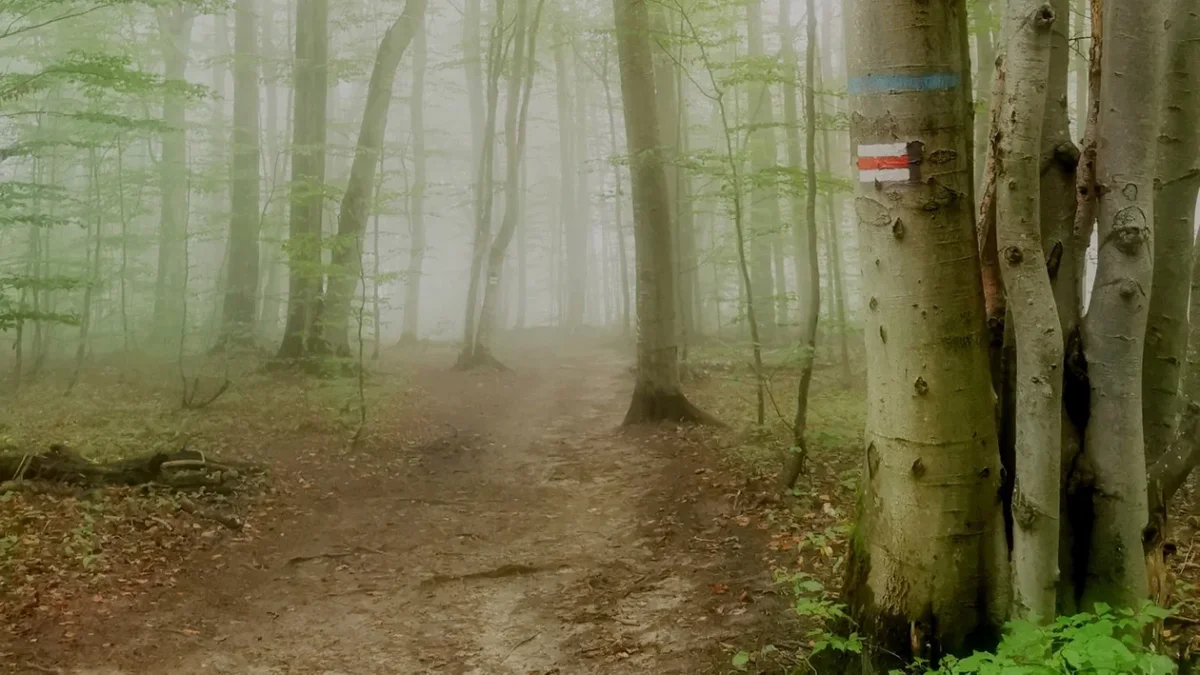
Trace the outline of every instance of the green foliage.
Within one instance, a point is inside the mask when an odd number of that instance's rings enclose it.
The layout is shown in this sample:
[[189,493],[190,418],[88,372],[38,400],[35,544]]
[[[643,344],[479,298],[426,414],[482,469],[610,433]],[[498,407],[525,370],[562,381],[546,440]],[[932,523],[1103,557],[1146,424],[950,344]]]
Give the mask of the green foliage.
[[[1082,673],[1101,675],[1168,675],[1176,671],[1171,659],[1146,646],[1141,638],[1149,626],[1170,616],[1170,611],[1148,603],[1140,609],[1116,609],[1098,603],[1095,613],[1061,617],[1046,627],[1027,621],[1014,621],[1007,624],[1004,638],[994,653],[979,652],[962,660],[948,657],[938,670],[917,667],[909,672],[925,675],[1046,675]],[[897,670],[892,675],[904,675]]]

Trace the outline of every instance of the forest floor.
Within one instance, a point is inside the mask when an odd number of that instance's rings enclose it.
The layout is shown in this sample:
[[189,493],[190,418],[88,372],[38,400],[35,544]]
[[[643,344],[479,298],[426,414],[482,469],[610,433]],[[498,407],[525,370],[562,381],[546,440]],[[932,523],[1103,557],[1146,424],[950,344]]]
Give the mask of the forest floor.
[[[454,372],[454,350],[444,345],[386,349],[363,382],[368,418],[356,445],[360,394],[356,378],[323,379],[263,369],[261,359],[227,364],[210,358],[187,364],[205,398],[229,372],[233,387],[204,410],[181,410],[179,373],[136,361],[94,361],[69,397],[62,396],[69,373],[51,371],[0,406],[0,452],[28,452],[58,441],[96,461],[185,446],[216,458],[255,462],[266,475],[242,481],[235,495],[190,495],[201,507],[237,517],[245,526],[234,530],[182,508],[179,496],[161,488],[43,491],[0,491],[0,673],[79,675],[192,674],[283,675],[436,674],[523,675],[727,673],[736,669],[760,673],[812,673],[803,661],[817,639],[807,600],[836,602],[854,504],[865,407],[861,372],[822,355],[814,382],[809,417],[810,470],[791,496],[781,498],[772,482],[787,449],[796,385],[796,355],[780,349],[767,353],[768,416],[756,425],[754,381],[742,347],[713,341],[692,352],[686,389],[693,400],[729,425],[723,428],[620,428],[632,386],[630,346],[585,336],[567,343],[550,332],[530,331],[497,351],[513,371]],[[1176,505],[1169,574],[1181,617],[1162,634],[1172,654],[1195,652],[1200,642],[1200,490],[1186,489]]]
[[358,406],[353,380],[310,383],[297,376],[250,371],[204,411],[180,411],[165,377],[157,391],[150,376],[128,376],[118,367],[91,372],[64,405],[61,390],[27,390],[4,422],[4,442],[20,447],[41,432],[92,457],[133,452],[164,436],[221,457],[261,462],[269,474],[254,495],[218,499],[215,506],[237,513],[247,524],[237,532],[177,511],[169,497],[128,488],[71,496],[11,493],[0,504],[0,529],[8,550],[0,549],[0,665],[6,672],[99,674],[187,673],[726,673],[733,650],[766,642],[785,613],[768,565],[769,525],[755,513],[763,497],[737,473],[722,470],[721,431],[668,428],[629,431],[619,428],[631,388],[630,361],[608,345],[564,346],[554,339],[503,351],[514,372],[451,372],[453,353],[446,348],[387,354],[365,383],[370,418],[359,445],[350,445]]

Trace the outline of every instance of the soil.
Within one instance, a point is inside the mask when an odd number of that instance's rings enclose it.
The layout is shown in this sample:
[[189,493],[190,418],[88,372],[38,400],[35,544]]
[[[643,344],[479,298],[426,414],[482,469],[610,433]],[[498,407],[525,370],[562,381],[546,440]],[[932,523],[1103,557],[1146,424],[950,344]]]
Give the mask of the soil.
[[732,650],[762,645],[784,613],[768,572],[766,525],[750,526],[740,480],[724,472],[705,432],[669,426],[627,430],[620,427],[633,390],[628,360],[620,351],[600,345],[537,344],[498,353],[513,371],[454,372],[452,352],[429,352],[418,362],[391,364],[375,377],[408,377],[419,406],[377,406],[370,414],[386,442],[365,443],[357,449],[296,447],[294,438],[281,440],[264,451],[272,482],[281,486],[269,507],[251,509],[245,534],[221,534],[217,543],[195,550],[177,578],[103,614],[79,606],[72,627],[41,625],[24,643],[0,647],[10,672],[91,675],[235,673],[249,675],[290,674],[451,673],[455,674],[728,673]]

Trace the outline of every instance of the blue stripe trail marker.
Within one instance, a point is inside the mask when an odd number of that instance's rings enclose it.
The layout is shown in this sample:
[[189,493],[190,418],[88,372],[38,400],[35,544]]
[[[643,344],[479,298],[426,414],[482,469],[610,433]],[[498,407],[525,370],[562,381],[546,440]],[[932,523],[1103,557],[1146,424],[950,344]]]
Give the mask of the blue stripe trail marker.
[[961,82],[960,76],[956,73],[935,73],[922,75],[885,74],[861,76],[850,78],[848,85],[849,94],[864,94],[911,91],[930,91],[949,90],[958,87]]

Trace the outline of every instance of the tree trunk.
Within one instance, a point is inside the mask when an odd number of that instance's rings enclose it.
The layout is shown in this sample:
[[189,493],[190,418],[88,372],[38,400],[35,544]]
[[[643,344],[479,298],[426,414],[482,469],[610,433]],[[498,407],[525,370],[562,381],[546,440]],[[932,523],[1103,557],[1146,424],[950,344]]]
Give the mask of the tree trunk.
[[992,116],[990,112],[993,97],[991,89],[993,83],[996,57],[996,38],[994,28],[996,20],[993,14],[992,0],[979,0],[975,3],[976,47],[976,85],[978,89],[974,125],[974,157],[975,183],[977,191],[981,193],[984,177],[984,169]]
[[404,11],[388,29],[381,41],[372,72],[365,108],[349,180],[339,213],[338,244],[333,250],[333,261],[326,300],[326,334],[339,356],[350,356],[348,339],[352,297],[361,277],[362,263],[362,243],[371,204],[376,172],[383,143],[396,73],[405,50],[419,32],[427,0],[407,0]]
[[[769,344],[773,342],[777,325],[775,292],[784,293],[784,288],[776,289],[772,272],[772,245],[781,222],[776,179],[777,162],[773,102],[768,83],[763,79],[751,83],[749,90],[749,121],[753,129],[748,138],[752,175],[750,231],[752,270],[751,287],[754,293],[754,303],[762,342]],[[749,0],[746,5],[748,36],[748,57],[761,59],[765,57],[763,38],[762,0]]]
[[964,90],[970,74],[964,51],[967,38],[964,0],[927,4],[888,0],[854,3],[849,30],[859,38],[849,55],[851,126],[858,175],[855,205],[863,261],[868,408],[861,506],[847,573],[847,598],[860,628],[870,638],[869,671],[886,672],[918,656],[935,662],[943,654],[961,652],[990,637],[1007,609],[1006,550],[997,496],[1000,476],[997,433],[988,371],[980,270],[973,230],[971,194],[971,111]]
[[286,325],[277,357],[285,361],[328,352],[322,329],[323,272],[322,251],[322,213],[324,202],[328,80],[328,0],[298,0],[296,14],[293,127],[288,253],[289,257],[289,293]]
[[1200,183],[1200,59],[1197,7],[1193,1],[1169,0],[1173,9],[1167,36],[1168,53],[1165,94],[1161,108],[1160,132],[1157,136],[1156,188],[1154,199],[1154,237],[1153,280],[1150,295],[1142,384],[1146,458],[1148,466],[1154,463],[1174,440],[1181,407],[1179,395],[1182,368],[1187,349],[1188,313],[1197,194]]
[[[186,244],[182,234],[187,216],[189,198],[186,135],[186,97],[176,92],[168,92],[164,95],[163,110],[162,154],[159,169],[161,206],[151,344],[155,349],[165,350],[171,347],[178,335],[184,302],[182,261]],[[160,45],[164,66],[164,80],[180,84],[186,82],[186,70],[190,51],[193,11],[188,5],[157,8]]]
[[1119,606],[1136,606],[1149,593],[1141,538],[1148,518],[1142,406],[1143,348],[1153,270],[1154,154],[1161,87],[1159,58],[1164,14],[1156,4],[1133,0],[1113,0],[1105,4],[1101,99],[1096,167],[1099,192],[1098,239],[1100,243],[1095,281],[1082,332],[1092,392],[1090,421],[1085,432],[1085,452],[1094,476],[1094,512],[1084,594],[1084,608],[1100,601]]
[[411,232],[408,270],[404,279],[405,293],[401,341],[416,342],[419,337],[419,317],[421,286],[426,242],[424,215],[424,199],[426,187],[426,154],[424,116],[424,97],[427,62],[427,40],[424,14],[418,20],[414,45],[414,71],[410,107],[413,169],[414,180],[409,192],[410,228]]
[[223,335],[220,342],[227,346],[252,344],[254,337],[254,328],[257,311],[260,218],[259,131],[259,94],[256,13],[254,0],[238,0],[236,6],[234,79],[234,114],[230,241],[225,300],[223,306]]
[[680,387],[676,345],[673,235],[662,156],[656,150],[661,146],[654,91],[654,76],[647,0],[613,0],[624,106],[628,152],[632,168],[637,284],[638,348],[636,385],[625,421],[626,425],[667,420],[694,422],[712,419],[687,401]]
[[[620,276],[622,324],[622,334],[628,336],[631,329],[631,300],[624,220],[624,195],[623,180],[620,163],[612,161],[614,188],[614,206],[615,224]],[[620,156],[615,116],[615,105],[608,76],[609,58],[606,45],[604,68],[602,80],[604,88],[612,157]]]
[[[829,274],[832,280],[834,309],[833,316],[837,332],[839,363],[843,386],[850,386],[852,378],[849,348],[849,320],[846,308],[845,278],[843,271],[841,244],[843,228],[841,197],[835,192],[835,188],[830,188],[825,200],[828,222],[828,236],[831,254],[829,265]],[[834,162],[831,152],[829,138],[829,124],[818,122],[821,126],[823,163],[822,170],[826,175],[833,175]],[[824,97],[818,97],[816,102],[817,120],[825,120]],[[817,85],[823,89],[825,82],[829,81],[821,67],[813,74],[817,79]],[[816,59],[820,61],[819,51]]]
[[790,489],[805,468],[808,450],[806,435],[809,392],[813,372],[820,307],[820,285],[817,249],[815,140],[816,130],[815,60],[818,47],[816,32],[816,17],[812,0],[807,0],[807,28],[805,72],[806,152],[802,158],[796,98],[796,82],[798,78],[798,61],[794,46],[795,37],[791,21],[791,0],[782,0],[780,7],[780,26],[784,72],[784,109],[789,163],[794,170],[798,170],[803,160],[806,173],[806,197],[802,200],[798,194],[791,198],[793,228],[796,232],[797,292],[799,303],[801,373],[799,378],[797,407],[793,427],[793,444],[797,447],[789,456],[781,480],[784,487]]
[[520,208],[520,169],[527,136],[527,120],[536,66],[536,41],[541,15],[546,0],[539,0],[531,25],[526,26],[527,0],[518,0],[513,57],[507,89],[507,106],[505,126],[506,146],[505,209],[501,226],[490,248],[488,258],[488,275],[484,298],[480,313],[478,332],[474,338],[471,358],[464,366],[487,365],[499,365],[492,354],[492,335],[496,328],[502,276],[507,250],[515,231]]
[[[265,165],[270,178],[270,188],[263,206],[262,226],[266,231],[263,241],[262,272],[263,282],[257,327],[259,339],[275,339],[282,305],[281,290],[283,271],[283,252],[280,244],[285,202],[283,192],[285,140],[290,134],[286,133],[280,139],[278,124],[279,111],[278,90],[281,68],[277,66],[263,75],[266,82],[266,101],[264,138],[266,148]],[[261,41],[273,61],[285,53],[290,34],[285,34],[281,46],[274,39],[274,3],[268,3],[261,26]],[[284,110],[291,110],[290,103]],[[288,87],[288,97],[292,90]]]
[[1015,432],[1015,489],[1011,508],[1014,515],[1012,569],[1014,610],[1019,617],[1048,622],[1055,617],[1057,571],[1061,416],[1063,338],[1042,244],[1040,209],[1040,172],[1052,26],[1056,19],[1052,7],[1043,0],[1011,0],[1005,16],[1004,49],[1007,78],[999,116],[999,143],[996,161],[996,233],[1001,272],[1012,319],[1016,343]]
[[590,220],[589,167],[588,160],[588,133],[587,82],[583,68],[576,56],[574,69],[575,91],[574,134],[573,144],[574,152],[574,174],[576,181],[574,196],[576,201],[573,213],[574,220],[570,225],[572,235],[567,242],[575,248],[574,256],[568,251],[568,262],[570,260],[568,298],[568,325],[578,330],[584,323],[588,306],[586,293],[591,272],[589,268],[591,225]]
[[575,211],[578,204],[575,194],[576,176],[581,169],[576,159],[575,146],[576,139],[574,114],[569,86],[571,79],[567,61],[567,44],[561,41],[555,46],[554,59],[555,63],[560,173],[559,180],[559,218],[561,231],[565,236],[566,261],[564,269],[567,279],[559,279],[559,284],[565,287],[567,302],[565,316],[568,329],[575,330],[582,321],[583,302],[582,287],[576,271],[581,265],[580,230]]
[[487,110],[482,132],[477,179],[477,193],[471,265],[465,311],[463,347],[455,367],[468,367],[472,362],[476,334],[479,284],[491,236],[491,224],[494,196],[493,191],[496,124],[500,76],[503,70],[506,52],[504,46],[504,0],[496,0],[496,20],[490,35],[487,80]]
[[1089,14],[1090,0],[1068,0],[1073,5],[1071,13],[1074,18],[1071,34],[1075,41],[1071,52],[1076,56],[1072,59],[1075,72],[1074,108],[1075,112],[1075,138],[1081,138],[1083,129],[1088,115],[1089,101],[1088,83],[1089,77],[1089,60],[1086,40],[1090,31],[1090,19]]

